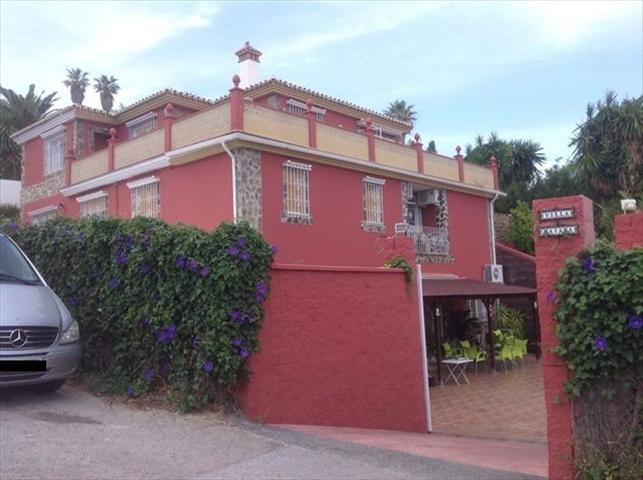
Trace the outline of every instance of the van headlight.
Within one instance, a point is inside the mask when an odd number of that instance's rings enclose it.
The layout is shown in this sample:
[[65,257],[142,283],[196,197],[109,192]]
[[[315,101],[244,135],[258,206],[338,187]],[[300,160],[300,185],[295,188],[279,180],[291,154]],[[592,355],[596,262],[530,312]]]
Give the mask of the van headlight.
[[75,320],[73,320],[69,327],[65,330],[60,339],[59,344],[66,344],[75,342],[80,339],[80,334],[78,322]]

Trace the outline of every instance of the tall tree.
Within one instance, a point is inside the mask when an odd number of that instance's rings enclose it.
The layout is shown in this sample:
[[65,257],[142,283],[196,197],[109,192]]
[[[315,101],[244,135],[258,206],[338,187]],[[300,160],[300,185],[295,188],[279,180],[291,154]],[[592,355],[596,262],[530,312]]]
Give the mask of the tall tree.
[[507,141],[500,138],[496,132],[491,132],[486,141],[481,134],[475,138],[473,145],[467,145],[465,160],[480,165],[488,165],[491,156],[495,156],[499,165],[499,177],[500,189],[507,193],[507,197],[499,199],[496,205],[498,211],[506,213],[515,206],[519,200],[530,201],[530,189],[540,176],[539,169],[545,160],[540,144],[531,140],[511,140]]
[[117,84],[118,80],[113,76],[100,75],[102,76],[94,79],[95,83],[94,84],[95,91],[99,93],[102,107],[105,112],[109,113],[113,109],[114,96],[122,88]]
[[21,154],[19,146],[10,138],[11,134],[35,122],[45,116],[51,110],[53,103],[57,101],[56,92],[45,95],[44,91],[37,95],[35,93],[35,85],[31,84],[26,95],[21,95],[12,90],[0,86],[0,178],[21,179]]
[[389,116],[398,120],[410,123],[412,126],[417,119],[417,113],[414,109],[414,106],[407,104],[407,102],[403,100],[395,100],[390,103],[384,113]]
[[79,105],[82,105],[85,95],[86,88],[89,84],[88,73],[83,71],[79,68],[71,68],[67,70],[67,74],[66,78],[63,82],[64,85],[70,89],[70,92],[72,103]]
[[622,196],[639,196],[643,190],[643,96],[618,102],[616,94],[612,91],[608,91],[604,99],[587,106],[585,122],[577,127],[570,145],[574,147],[573,160],[579,178],[590,185],[598,198],[608,199],[613,197],[615,191],[620,191]]

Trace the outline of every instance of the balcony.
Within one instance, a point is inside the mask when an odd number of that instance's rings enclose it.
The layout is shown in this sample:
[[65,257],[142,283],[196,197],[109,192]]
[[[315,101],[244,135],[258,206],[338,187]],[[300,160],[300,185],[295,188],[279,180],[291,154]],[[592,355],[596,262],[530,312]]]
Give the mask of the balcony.
[[406,230],[406,236],[414,238],[415,251],[418,256],[441,255],[449,255],[449,246],[448,233],[447,229],[438,227],[409,225]]

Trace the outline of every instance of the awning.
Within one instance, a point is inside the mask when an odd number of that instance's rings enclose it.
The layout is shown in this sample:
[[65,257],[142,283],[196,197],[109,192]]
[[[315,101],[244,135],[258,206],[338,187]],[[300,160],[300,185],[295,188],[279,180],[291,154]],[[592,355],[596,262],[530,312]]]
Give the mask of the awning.
[[435,298],[494,298],[524,296],[536,295],[537,291],[536,289],[496,283],[488,283],[467,279],[423,279],[423,293],[424,297]]

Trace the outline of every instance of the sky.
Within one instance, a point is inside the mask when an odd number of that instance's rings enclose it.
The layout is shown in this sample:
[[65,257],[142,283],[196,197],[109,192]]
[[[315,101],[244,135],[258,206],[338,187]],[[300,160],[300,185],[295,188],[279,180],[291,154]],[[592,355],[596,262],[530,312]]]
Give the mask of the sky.
[[[38,91],[59,92],[58,109],[72,103],[62,82],[68,67],[81,67],[93,78],[103,74],[116,75],[122,88],[114,103],[127,105],[167,86],[212,99],[226,94],[237,67],[235,52],[246,40],[263,52],[260,69],[262,78],[275,77],[382,112],[392,100],[402,99],[415,106],[418,119],[415,129],[426,143],[434,139],[439,153],[453,156],[455,146],[471,144],[476,136],[495,131],[504,139],[530,139],[541,143],[548,165],[571,158],[569,143],[576,126],[583,121],[587,104],[602,98],[607,90],[614,90],[621,99],[643,94],[643,1],[578,2],[277,2],[37,2],[2,0],[0,4],[0,84],[24,94],[32,82]],[[99,95],[88,88],[84,105],[100,107]]]

